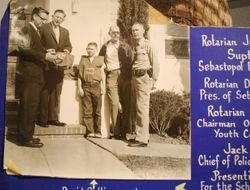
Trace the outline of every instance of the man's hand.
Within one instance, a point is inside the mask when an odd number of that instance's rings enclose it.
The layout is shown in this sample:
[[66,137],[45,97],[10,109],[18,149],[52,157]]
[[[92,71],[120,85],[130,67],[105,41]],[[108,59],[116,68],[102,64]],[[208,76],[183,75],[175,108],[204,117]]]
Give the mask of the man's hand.
[[66,54],[64,53],[57,53],[57,59],[62,60],[64,60],[66,56]]
[[46,51],[49,53],[56,53],[55,49],[47,49]]
[[105,95],[106,93],[106,88],[105,87],[101,87],[101,95]]
[[70,54],[68,53],[70,53],[68,49],[64,49],[64,53]]
[[118,108],[119,112],[122,113],[123,112],[122,107],[120,102],[119,101]]
[[56,57],[55,53],[48,52],[47,54],[46,52],[45,59],[46,60],[50,62],[54,62],[57,58],[57,55]]
[[84,92],[82,88],[78,88],[78,95],[82,97],[84,96]]

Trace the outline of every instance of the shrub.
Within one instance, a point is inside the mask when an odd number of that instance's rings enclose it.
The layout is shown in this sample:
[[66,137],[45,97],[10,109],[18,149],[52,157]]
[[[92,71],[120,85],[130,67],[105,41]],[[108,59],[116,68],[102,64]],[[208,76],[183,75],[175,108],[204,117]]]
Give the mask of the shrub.
[[188,141],[189,140],[190,126],[190,108],[189,103],[188,103],[184,101],[184,103],[180,108],[176,115],[171,118],[169,122],[169,127],[167,131],[167,134],[170,136],[174,137],[181,138]]
[[152,93],[150,99],[150,126],[151,130],[154,130],[157,134],[161,136],[166,136],[164,135],[169,134],[173,136],[177,136],[182,135],[184,128],[181,124],[186,123],[184,124],[189,123],[190,108],[189,103],[189,94],[185,93],[183,95],[179,95],[173,92],[163,90],[159,90],[157,91]]

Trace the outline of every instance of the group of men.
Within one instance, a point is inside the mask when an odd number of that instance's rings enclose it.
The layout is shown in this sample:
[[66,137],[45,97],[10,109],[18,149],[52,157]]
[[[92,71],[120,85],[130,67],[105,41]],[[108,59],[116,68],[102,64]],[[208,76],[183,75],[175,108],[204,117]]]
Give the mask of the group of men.
[[[106,93],[108,97],[112,126],[111,130],[113,138],[124,139],[122,138],[129,140],[128,146],[133,147],[147,147],[149,140],[149,111],[150,93],[159,75],[159,65],[155,51],[149,41],[150,40],[144,39],[145,31],[143,24],[139,23],[134,23],[132,27],[132,32],[133,42],[131,46],[128,45],[124,42],[120,41],[120,30],[118,26],[111,26],[109,32],[111,39],[102,46],[99,55],[104,57],[106,68],[105,70],[106,74]],[[122,116],[120,120],[119,115],[120,111]]]
[[31,21],[20,30],[25,39],[26,43],[18,42],[19,56],[20,61],[17,68],[17,72],[20,83],[20,102],[19,111],[18,134],[18,140],[21,146],[36,147],[42,147],[43,145],[39,138],[33,136],[36,123],[43,127],[48,127],[48,125],[65,126],[65,123],[59,121],[60,96],[62,88],[64,73],[63,69],[54,63],[59,59],[57,52],[62,52],[65,54],[71,53],[72,48],[69,37],[69,31],[59,25],[64,21],[66,16],[65,11],[57,9],[52,16],[52,21],[48,23],[48,18],[49,12],[41,7],[35,7],[31,14]]
[[[29,47],[19,46],[20,56],[19,72],[21,81],[21,86],[18,133],[20,145],[34,147],[42,147],[43,145],[39,138],[33,137],[35,124],[36,122],[42,127],[47,127],[48,125],[65,126],[65,124],[59,121],[60,96],[62,88],[64,73],[63,69],[55,64],[55,60],[58,59],[56,52],[70,53],[72,49],[68,30],[60,26],[66,16],[64,10],[56,10],[52,17],[52,21],[48,23],[48,11],[42,8],[34,8],[31,15],[31,22],[26,26],[24,30],[29,36]],[[118,26],[111,26],[109,32],[110,40],[103,45],[100,50],[99,56],[104,57],[105,69],[105,92],[108,98],[111,120],[111,132],[113,137],[120,139],[126,137],[126,134],[135,134],[135,138],[129,139],[128,146],[135,147],[147,147],[149,140],[149,108],[150,92],[154,85],[159,75],[159,64],[156,58],[155,52],[147,39],[144,38],[145,29],[141,23],[134,23],[132,27],[133,44],[130,46],[120,40],[120,30]],[[95,43],[90,43],[86,50],[91,54],[91,48],[97,46]],[[84,121],[89,121],[89,114],[83,114]],[[100,111],[96,115],[100,117]],[[92,60],[87,64],[91,64]]]

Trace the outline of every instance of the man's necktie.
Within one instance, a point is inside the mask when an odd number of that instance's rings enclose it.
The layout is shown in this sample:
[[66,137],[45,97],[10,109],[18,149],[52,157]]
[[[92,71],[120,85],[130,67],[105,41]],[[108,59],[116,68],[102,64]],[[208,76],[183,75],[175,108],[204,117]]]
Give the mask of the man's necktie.
[[40,32],[37,28],[36,31],[39,37],[41,37],[41,36]]

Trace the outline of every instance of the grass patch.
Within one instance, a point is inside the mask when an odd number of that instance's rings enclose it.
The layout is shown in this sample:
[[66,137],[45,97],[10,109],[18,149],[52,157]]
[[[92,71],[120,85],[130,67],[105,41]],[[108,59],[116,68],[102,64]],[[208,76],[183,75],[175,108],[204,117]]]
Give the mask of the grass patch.
[[181,159],[162,157],[150,157],[146,156],[122,155],[123,156],[118,156],[119,161],[120,160],[131,170],[138,176],[144,179],[190,179],[190,160],[188,159]]

